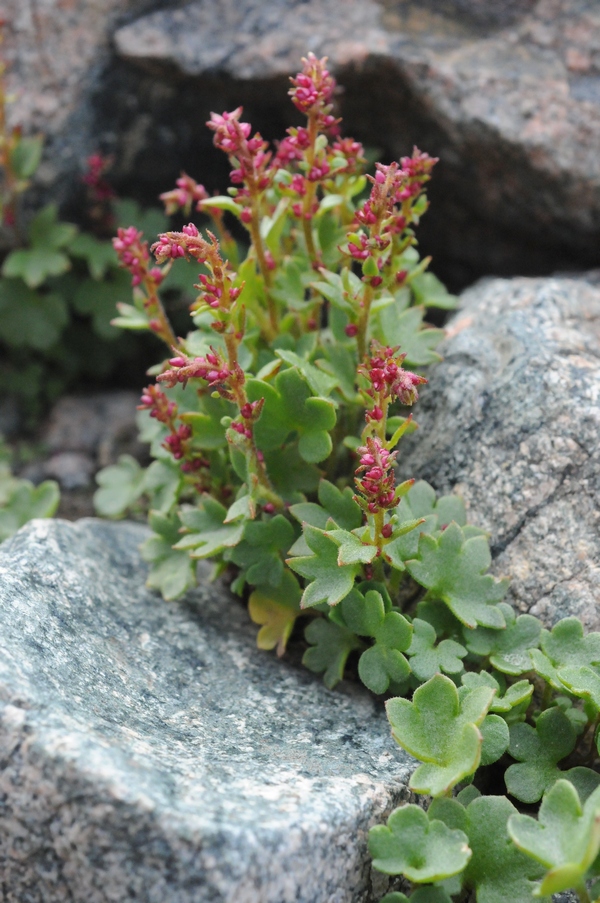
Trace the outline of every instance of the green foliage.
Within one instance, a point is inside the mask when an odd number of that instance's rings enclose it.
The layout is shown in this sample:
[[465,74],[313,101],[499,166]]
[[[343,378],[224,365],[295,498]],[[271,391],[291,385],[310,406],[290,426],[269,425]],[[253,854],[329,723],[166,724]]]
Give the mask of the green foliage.
[[461,645],[450,639],[443,640],[436,645],[436,630],[428,623],[416,617],[413,622],[414,635],[408,653],[410,657],[410,666],[416,678],[423,683],[441,671],[448,674],[460,674],[464,668],[462,660],[467,654],[467,650]]
[[[216,145],[227,152],[236,174],[228,195],[212,198],[188,175],[163,196],[168,211],[201,212],[211,219],[209,230],[190,224],[177,233],[163,219],[120,205],[135,228],[119,230],[118,259],[138,284],[131,304],[121,297],[114,261],[101,244],[63,229],[50,212],[32,230],[30,246],[6,261],[5,283],[20,284],[21,309],[34,319],[43,295],[47,331],[59,335],[71,308],[108,337],[111,299],[119,301],[116,324],[129,331],[151,331],[164,342],[166,356],[151,372],[158,378],[142,395],[142,434],[155,460],[146,471],[127,456],[100,475],[96,502],[100,513],[116,517],[148,511],[152,535],[143,546],[151,586],[172,600],[195,583],[196,559],[213,558],[216,573],[229,572],[234,592],[246,597],[260,648],[283,654],[299,622],[305,630],[304,664],[332,688],[355,666],[362,683],[374,693],[399,693],[386,704],[394,739],[419,761],[409,783],[413,791],[435,797],[427,813],[413,804],[399,809],[370,835],[374,866],[412,885],[386,895],[385,903],[494,903],[525,903],[560,888],[575,887],[583,903],[590,903],[585,886],[598,864],[597,806],[600,693],[600,634],[585,635],[575,618],[559,622],[551,631],[503,602],[507,583],[491,576],[488,535],[467,523],[464,503],[454,494],[439,498],[425,481],[397,483],[393,464],[401,437],[416,428],[408,412],[425,377],[409,370],[433,364],[442,331],[425,323],[428,308],[450,309],[456,302],[419,258],[414,230],[428,206],[424,192],[434,161],[418,152],[366,179],[358,144],[333,142],[325,125],[332,87],[322,62],[309,55],[304,65],[318,98],[308,109],[293,82],[292,99],[309,120],[306,135],[293,130],[272,158],[258,135],[248,144],[249,126],[237,126],[241,111],[212,119]],[[176,291],[190,300],[191,323],[172,328],[161,299]],[[502,778],[510,798],[532,808],[546,793],[538,821],[520,814],[503,793]],[[227,231],[231,216],[249,233],[246,253]],[[0,334],[19,340],[19,325],[9,316],[0,321]],[[138,229],[159,234],[153,258]],[[87,267],[83,289],[68,282],[82,262]],[[33,326],[26,341],[42,347],[45,333]]]
[[27,522],[36,518],[49,518],[55,514],[59,504],[60,499],[59,486],[53,481],[46,481],[36,486],[28,480],[15,477],[11,471],[8,460],[8,452],[0,441],[0,542],[11,536]]
[[471,690],[464,687],[459,690],[447,676],[437,674],[415,691],[412,701],[398,698],[388,701],[387,710],[394,739],[406,750],[424,763],[417,768],[410,780],[410,789],[433,796],[444,794],[477,769],[481,756],[482,736],[479,728],[489,709],[494,695],[493,689],[483,686]]
[[510,727],[510,754],[518,761],[507,769],[505,777],[507,788],[510,794],[525,803],[533,803],[539,800],[546,789],[562,775],[557,763],[569,756],[575,747],[576,739],[576,732],[570,720],[559,708],[553,707],[543,712],[537,720],[535,727],[525,723],[517,723]]
[[460,526],[453,521],[437,539],[424,533],[420,535],[417,560],[410,561],[407,565],[410,575],[427,589],[430,597],[440,599],[445,602],[456,617],[468,627],[473,628],[479,625],[486,627],[501,628],[505,626],[504,616],[497,604],[506,593],[507,583],[497,580],[485,573],[491,562],[488,544],[484,537],[478,536],[466,538]]
[[351,631],[335,623],[321,618],[311,621],[305,631],[305,639],[312,646],[305,652],[302,662],[310,670],[317,673],[324,673],[324,683],[331,690],[343,678],[345,665],[350,653],[359,647],[359,642],[355,634]]
[[402,875],[414,883],[422,883],[439,881],[461,872],[469,861],[471,854],[465,833],[460,830],[451,829],[440,820],[430,819],[418,805],[407,805],[394,811],[390,816],[386,826],[378,825],[369,832],[369,848],[375,868],[390,875]]
[[148,587],[159,591],[166,600],[176,599],[196,584],[195,563],[190,558],[186,551],[180,551],[175,548],[182,524],[177,514],[168,516],[155,511],[149,514],[149,524],[154,534],[141,545],[142,558],[151,565],[147,582]]
[[[518,812],[505,797],[477,797],[467,807],[466,832],[472,856],[464,875],[464,883],[475,890],[477,903],[528,903],[533,900],[534,881],[542,875],[542,868],[522,853],[512,844],[508,836],[507,823]],[[542,897],[542,901],[550,902],[549,897]]]
[[516,814],[511,816],[508,822],[509,835],[519,849],[548,869],[539,886],[539,895],[556,893],[575,887],[581,887],[600,850],[600,789],[596,790],[582,806],[576,790],[568,780],[559,779],[544,796],[537,821],[529,816]]

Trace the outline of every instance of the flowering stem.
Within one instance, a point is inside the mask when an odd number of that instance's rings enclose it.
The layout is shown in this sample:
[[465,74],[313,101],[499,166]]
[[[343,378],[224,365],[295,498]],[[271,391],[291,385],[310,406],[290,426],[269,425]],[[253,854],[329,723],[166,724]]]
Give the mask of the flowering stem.
[[160,326],[156,333],[167,345],[169,349],[179,349],[180,345],[179,341],[175,335],[167,316],[163,305],[158,293],[155,280],[149,275],[143,279],[143,284],[147,297],[145,306],[151,309]]
[[363,360],[365,356],[367,348],[368,329],[370,312],[371,305],[374,297],[374,291],[371,285],[367,284],[364,291],[362,301],[360,314],[357,325],[358,330],[357,335],[357,345],[359,362]]
[[279,325],[276,305],[271,295],[272,275],[267,262],[262,237],[260,233],[260,215],[255,195],[253,194],[251,207],[252,217],[250,223],[250,231],[252,240],[255,250],[260,271],[263,277],[269,317],[270,334],[266,337],[270,340],[276,338],[279,333]]
[[[314,269],[317,270],[321,265],[320,258],[315,246],[312,228],[312,209],[316,193],[316,183],[309,180],[306,192],[303,199],[302,218],[303,231],[308,253]],[[317,117],[313,114],[309,114],[308,123],[308,127],[309,145],[306,152],[306,160],[310,171],[314,164],[316,155],[315,150],[316,141],[318,136],[318,126]]]
[[[238,349],[241,339],[238,338],[239,334],[232,331],[224,333],[224,338],[227,351],[229,369],[233,377],[230,384],[233,395],[241,416],[243,417],[243,409],[250,405],[244,387],[245,379],[244,374],[238,363]],[[262,457],[259,453],[252,434],[251,438],[246,437],[249,452],[251,472],[255,474],[259,484],[268,500],[277,510],[284,507],[282,499],[274,491],[266,470]]]

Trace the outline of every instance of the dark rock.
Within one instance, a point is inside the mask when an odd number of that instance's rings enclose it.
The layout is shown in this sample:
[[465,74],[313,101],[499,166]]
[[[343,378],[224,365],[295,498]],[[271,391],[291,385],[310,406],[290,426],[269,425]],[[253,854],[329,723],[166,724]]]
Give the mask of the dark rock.
[[416,415],[421,429],[405,443],[401,456],[401,474],[426,478],[441,492],[454,491],[466,498],[470,520],[490,532],[494,573],[512,577],[508,598],[520,610],[539,615],[548,625],[567,615],[578,615],[590,629],[600,629],[600,319],[600,289],[581,280],[556,279],[484,281],[462,295],[460,309],[448,326],[448,338],[440,348],[445,360],[431,369]]
[[420,227],[422,245],[434,254],[437,269],[455,284],[467,284],[476,274],[544,273],[560,267],[593,266],[600,262],[600,165],[596,151],[600,135],[600,9],[592,0],[543,0],[496,4],[475,0],[417,2],[412,0],[347,0],[342,16],[338,0],[284,0],[266,5],[258,0],[222,0],[216,17],[212,0],[198,0],[182,9],[156,11],[116,31],[117,54],[140,69],[137,86],[130,66],[116,67],[110,99],[100,111],[108,143],[115,141],[121,177],[141,190],[164,190],[182,165],[212,188],[226,185],[224,165],[210,151],[211,134],[203,127],[210,111],[245,104],[247,117],[268,137],[280,137],[294,112],[285,91],[287,76],[297,70],[299,58],[309,50],[328,56],[345,90],[339,101],[347,132],[381,149],[383,158],[396,158],[416,144],[441,158],[431,188],[432,208]]
[[92,479],[95,469],[95,464],[90,456],[80,452],[62,452],[52,456],[44,464],[44,476],[58,481],[62,488],[69,490],[86,488],[92,484]]
[[53,408],[43,434],[43,441],[52,452],[82,452],[94,456],[100,468],[115,463],[119,455],[125,453],[139,454],[141,450],[137,442],[136,407],[139,402],[139,393],[123,390],[82,396],[63,396]]
[[380,149],[383,159],[395,158],[411,150],[413,142],[441,158],[431,188],[432,208],[419,228],[423,249],[434,254],[436,270],[455,286],[464,286],[480,274],[531,274],[600,265],[600,21],[597,0],[361,0],[334,0],[219,0],[200,0],[186,5],[180,0],[112,0],[99,12],[93,4],[48,0],[38,11],[15,0],[8,0],[7,54],[11,64],[9,87],[20,97],[9,113],[13,120],[49,133],[48,146],[39,181],[58,197],[72,197],[87,154],[98,149],[115,154],[113,176],[120,190],[153,203],[158,193],[169,188],[182,167],[211,188],[226,188],[227,164],[214,149],[204,123],[212,109],[222,111],[244,103],[249,120],[269,138],[279,138],[296,114],[286,96],[287,79],[308,49],[328,56],[345,90],[338,101],[347,132]]
[[4,903],[62,903],[67,900],[106,903],[133,899],[150,903],[197,903],[236,900],[245,903],[316,903],[372,900],[366,844],[367,828],[407,795],[406,785],[413,763],[392,741],[382,706],[354,686],[332,694],[310,675],[255,649],[255,631],[241,605],[219,585],[205,582],[181,604],[167,604],[144,588],[144,567],[136,548],[148,534],[144,527],[88,520],[73,524],[62,521],[33,521],[0,548],[0,788],[0,864]]

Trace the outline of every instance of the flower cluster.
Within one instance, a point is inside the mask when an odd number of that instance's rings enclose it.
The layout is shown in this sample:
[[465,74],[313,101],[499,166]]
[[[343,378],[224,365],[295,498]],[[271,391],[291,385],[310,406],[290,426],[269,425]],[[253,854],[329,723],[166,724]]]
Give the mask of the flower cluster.
[[[241,186],[236,196],[238,200],[248,198],[253,192],[262,191],[269,187],[271,180],[269,170],[271,155],[267,144],[258,132],[251,138],[251,124],[239,121],[243,110],[241,106],[233,111],[221,114],[211,113],[211,118],[207,125],[214,133],[214,145],[229,156],[234,166],[230,176],[232,183],[237,186]],[[250,210],[246,219],[242,215],[242,221],[249,222]]]
[[367,419],[376,421],[381,420],[383,413],[380,406],[383,399],[397,399],[401,404],[409,406],[415,403],[418,398],[418,386],[427,382],[425,378],[402,368],[402,364],[407,354],[398,354],[399,347],[380,346],[377,342],[371,342],[371,355],[359,369],[360,373],[367,378],[370,384],[366,394],[377,402],[371,411],[367,412]]
[[336,82],[326,67],[327,58],[318,59],[313,53],[309,53],[306,58],[302,58],[303,66],[302,71],[290,80],[293,86],[288,92],[296,108],[306,116],[316,118],[319,130],[332,129],[337,123],[331,113],[331,103],[336,87]]
[[231,376],[231,371],[227,363],[221,354],[212,347],[210,352],[206,356],[197,357],[191,360],[181,354],[169,360],[170,368],[159,375],[156,381],[163,382],[169,388],[179,383],[185,385],[191,378],[199,378],[207,381],[209,387],[218,389],[224,387]]
[[183,227],[181,232],[168,232],[160,234],[157,241],[151,249],[159,262],[184,257],[188,255],[207,267],[209,274],[199,274],[199,284],[194,286],[202,293],[191,309],[195,311],[205,305],[213,311],[228,312],[241,293],[243,286],[233,286],[233,275],[229,270],[227,262],[223,260],[217,239],[211,232],[207,232],[209,240],[205,239],[194,224],[191,223]]
[[117,253],[120,265],[132,274],[132,285],[135,287],[140,285],[148,278],[152,279],[155,285],[159,285],[163,278],[162,271],[157,267],[151,268],[149,264],[150,257],[148,249],[148,244],[143,238],[143,233],[131,226],[127,228],[119,228],[117,236],[113,240],[113,246]]
[[163,202],[165,206],[165,213],[170,216],[182,209],[186,215],[189,215],[193,206],[196,211],[202,210],[202,202],[206,200],[209,196],[204,186],[196,182],[193,178],[182,172],[180,178],[176,180],[176,188],[170,191],[161,194],[160,198]]
[[398,501],[396,497],[395,484],[394,463],[397,452],[389,452],[377,437],[368,436],[366,440],[366,445],[359,447],[357,451],[360,456],[359,466],[356,470],[355,481],[357,487],[366,500],[369,513],[376,514],[381,511],[395,507]]
[[[417,217],[414,206],[430,176],[431,170],[438,160],[414,148],[412,157],[403,157],[400,162],[393,162],[387,166],[377,162],[375,176],[366,176],[372,183],[370,196],[355,213],[355,226],[358,231],[350,234],[346,252],[355,260],[363,262],[372,257],[376,264],[376,269],[380,272],[389,259],[395,236],[401,236]],[[402,283],[406,277],[406,273],[402,271],[395,275],[397,282]],[[373,285],[373,279],[379,280],[374,285],[381,284],[381,275],[370,276],[368,282]]]
[[87,170],[81,180],[90,188],[95,201],[104,202],[115,197],[114,191],[104,176],[106,172],[110,167],[112,161],[98,153],[89,156],[87,160]]
[[140,399],[141,403],[138,407],[139,410],[148,410],[151,417],[165,424],[172,424],[177,416],[178,411],[176,403],[168,399],[165,393],[161,391],[156,385],[150,385],[144,390]]

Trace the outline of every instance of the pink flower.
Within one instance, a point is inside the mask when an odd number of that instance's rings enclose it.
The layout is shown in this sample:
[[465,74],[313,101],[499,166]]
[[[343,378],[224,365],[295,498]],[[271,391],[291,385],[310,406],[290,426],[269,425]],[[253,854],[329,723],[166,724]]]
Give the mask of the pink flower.
[[366,499],[369,512],[373,514],[396,506],[394,463],[397,452],[389,452],[377,437],[368,437],[365,446],[359,447],[357,451],[360,456],[359,466],[356,470],[355,482],[358,489]]
[[[329,113],[329,105],[332,99],[336,86],[335,80],[326,68],[327,57],[318,60],[313,53],[309,53],[307,57],[303,59],[303,69],[296,77],[291,79],[293,87],[290,89],[289,93],[295,106],[302,112],[306,114],[317,112],[322,117],[326,117]],[[328,117],[332,120],[325,125],[332,125],[335,121],[332,117]]]

